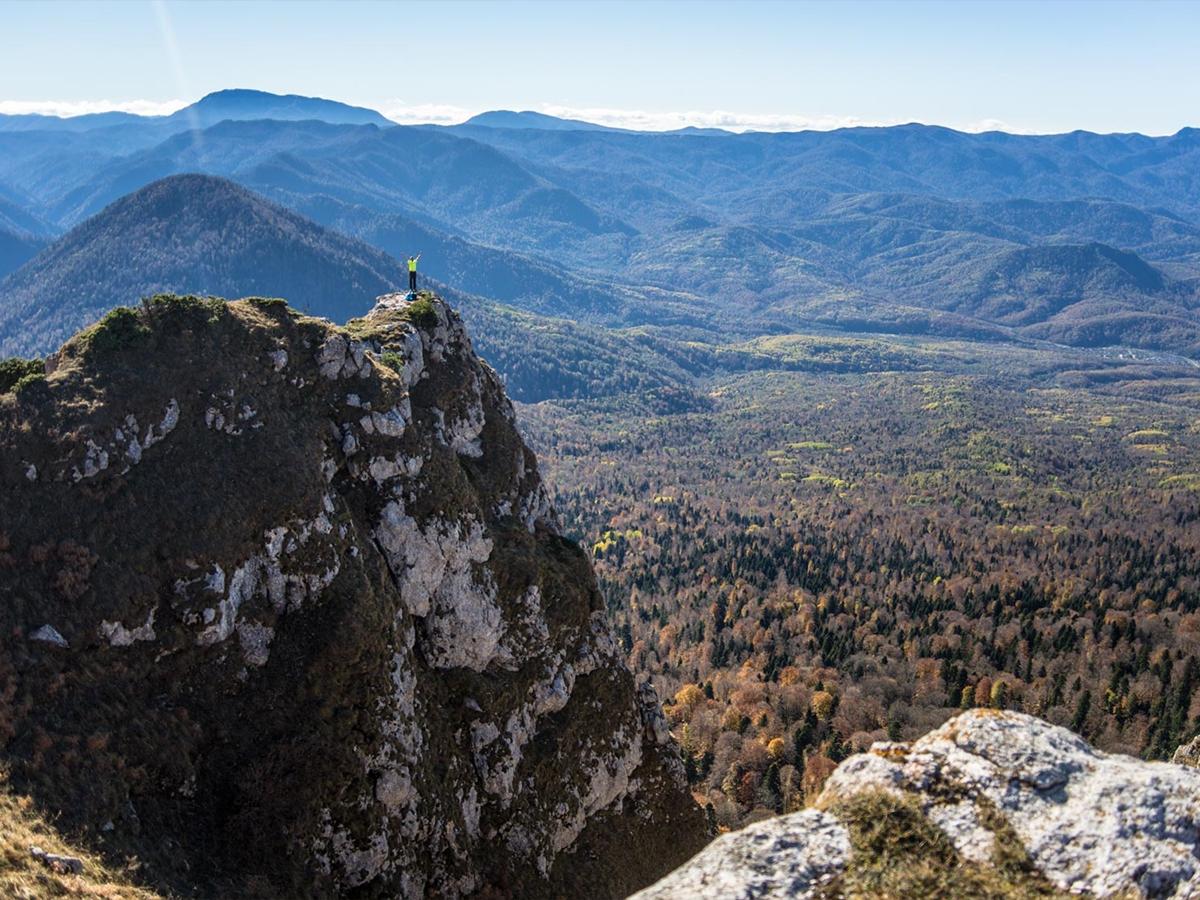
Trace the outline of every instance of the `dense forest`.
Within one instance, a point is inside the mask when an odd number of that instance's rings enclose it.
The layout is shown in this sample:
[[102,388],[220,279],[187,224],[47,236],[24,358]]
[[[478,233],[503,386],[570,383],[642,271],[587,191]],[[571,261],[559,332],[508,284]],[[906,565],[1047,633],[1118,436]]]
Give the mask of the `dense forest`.
[[724,827],[801,805],[843,757],[878,740],[917,737],[964,706],[1019,708],[1075,729],[1105,749],[1162,758],[1200,724],[1200,379],[1142,379],[1136,369],[1103,373],[1074,371],[1041,378],[932,372],[845,374],[762,372],[729,377],[711,386],[711,410],[660,415],[610,404],[557,402],[521,407],[522,424],[537,448],[567,530],[590,548],[604,594],[634,669],[652,674],[675,729],[697,798]]

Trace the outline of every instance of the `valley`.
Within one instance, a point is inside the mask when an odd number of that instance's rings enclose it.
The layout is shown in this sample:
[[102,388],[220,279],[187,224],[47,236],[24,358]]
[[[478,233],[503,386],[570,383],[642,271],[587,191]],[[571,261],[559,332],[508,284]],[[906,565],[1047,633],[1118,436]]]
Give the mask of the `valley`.
[[[1102,751],[1162,761],[1200,727],[1200,133],[1022,135],[907,125],[780,133],[622,130],[537,113],[493,111],[452,126],[397,126],[375,111],[317,98],[221,90],[171,115],[0,116],[0,358],[0,407],[8,504],[0,512],[1,610],[20,648],[0,657],[0,701],[25,731],[1,736],[12,821],[60,846],[145,855],[157,890],[191,889],[190,862],[142,832],[134,800],[169,834],[199,808],[205,832],[184,839],[189,860],[218,848],[211,890],[298,891],[314,867],[281,863],[287,839],[306,842],[330,891],[548,896],[589,882],[618,897],[664,874],[713,834],[814,810],[841,765],[879,742],[911,741],[960,721],[1060,740],[1018,713],[1069,729]],[[247,795],[291,830],[267,833],[235,807]],[[656,853],[644,858],[609,835],[634,821]],[[437,760],[395,722],[412,720],[416,695]],[[162,490],[206,527],[178,530],[159,501]],[[420,252],[420,294],[404,299],[407,255]],[[1005,890],[1050,890],[1019,864]],[[281,808],[307,767],[302,819]],[[110,532],[108,517],[139,524],[138,500],[158,525]],[[35,812],[70,807],[61,839]],[[292,741],[281,709],[301,717],[315,737]],[[84,758],[99,760],[112,786],[92,791]],[[221,578],[199,572],[195,546],[209,547]],[[91,518],[82,531],[56,511],[78,503]],[[155,713],[133,726],[120,710],[133,702]],[[150,432],[122,424],[127,397]],[[303,696],[289,693],[295,666],[307,673]],[[269,850],[248,862],[242,838]],[[62,684],[104,699],[91,708]],[[870,804],[845,814],[861,830]],[[282,584],[310,592],[289,605]],[[184,607],[221,593],[213,609]]]
[[801,371],[750,372],[706,380],[707,408],[664,415],[597,401],[550,401],[520,407],[522,422],[544,464],[566,527],[592,552],[600,584],[634,669],[651,672],[682,744],[694,793],[729,828],[810,802],[836,763],[876,741],[917,738],[965,706],[1019,709],[1071,728],[1107,750],[1163,759],[1196,727],[1200,670],[1200,380],[1193,364],[1074,352],[910,340],[786,337],[766,339]]

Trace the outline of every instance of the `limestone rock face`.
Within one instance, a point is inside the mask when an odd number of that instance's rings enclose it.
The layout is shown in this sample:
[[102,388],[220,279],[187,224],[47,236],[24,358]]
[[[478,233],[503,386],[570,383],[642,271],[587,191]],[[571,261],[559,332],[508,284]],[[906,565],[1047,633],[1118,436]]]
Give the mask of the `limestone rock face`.
[[137,854],[152,885],[210,895],[405,897],[442,896],[621,896],[655,879],[704,843],[704,830],[652,692],[634,681],[613,641],[586,556],[560,533],[533,457],[516,430],[514,412],[495,374],[475,356],[457,315],[437,299],[389,297],[344,329],[297,315],[276,301],[165,300],[77,335],[53,360],[47,381],[0,400],[0,705],[0,749],[15,782],[113,855]]
[[[870,791],[909,799],[946,835],[967,865],[991,866],[995,841],[1015,836],[1038,876],[1060,891],[1098,896],[1200,897],[1200,773],[1192,768],[1101,753],[1072,732],[1020,713],[975,710],[960,715],[912,744],[883,743],[842,763],[827,782],[816,807],[836,812],[840,803]],[[770,898],[815,896],[821,884],[855,863],[848,829],[829,813],[810,810],[774,819],[721,838],[675,873],[637,896],[658,899],[697,896],[698,885],[718,885],[712,896]]]

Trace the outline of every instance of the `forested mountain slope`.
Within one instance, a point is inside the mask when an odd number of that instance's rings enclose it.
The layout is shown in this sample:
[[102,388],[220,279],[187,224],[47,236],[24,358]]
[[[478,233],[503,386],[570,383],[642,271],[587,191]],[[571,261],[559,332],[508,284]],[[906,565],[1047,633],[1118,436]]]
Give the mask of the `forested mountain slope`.
[[76,329],[91,322],[111,308],[155,293],[172,291],[229,296],[285,295],[300,309],[342,321],[369,308],[373,298],[406,282],[407,276],[395,260],[372,247],[330,231],[266,201],[226,180],[189,174],[159,181],[117,202],[73,230],[0,283],[0,349],[7,354],[43,354],[51,351]]

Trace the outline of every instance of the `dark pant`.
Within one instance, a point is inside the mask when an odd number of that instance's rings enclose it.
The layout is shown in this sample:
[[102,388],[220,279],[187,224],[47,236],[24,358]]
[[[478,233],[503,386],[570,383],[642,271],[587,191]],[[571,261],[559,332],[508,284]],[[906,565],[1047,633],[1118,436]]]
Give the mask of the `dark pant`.
[[415,292],[417,289],[417,273],[414,271],[409,271],[409,290]]

